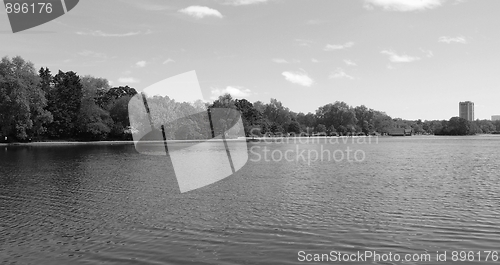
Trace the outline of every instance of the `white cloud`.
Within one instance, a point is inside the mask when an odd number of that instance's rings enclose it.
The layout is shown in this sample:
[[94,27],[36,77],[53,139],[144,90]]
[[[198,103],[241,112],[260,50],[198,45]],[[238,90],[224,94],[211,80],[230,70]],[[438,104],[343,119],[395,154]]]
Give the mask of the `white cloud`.
[[271,60],[275,63],[281,63],[279,64],[286,63],[290,63],[286,60],[281,58],[274,58]]
[[345,64],[349,65],[350,66],[356,66],[358,65],[354,62],[350,60],[346,59],[344,60],[343,60]]
[[286,71],[281,74],[285,77],[285,79],[288,81],[292,83],[298,84],[304,86],[310,87],[314,82],[306,73],[294,72],[290,72]]
[[463,36],[451,37],[445,36],[443,36],[438,39],[438,42],[449,43],[447,44],[454,42],[459,43],[466,44],[467,42],[466,38]]
[[243,89],[242,87],[236,86],[227,86],[227,87],[223,89],[217,88],[212,88],[211,91],[211,99],[214,100],[218,98],[220,96],[225,94],[229,94],[234,97],[239,98],[243,98],[247,97],[251,94],[251,90],[247,89]]
[[319,63],[319,60],[315,59],[316,58],[311,58],[311,62],[315,63]]
[[226,0],[224,3],[224,4],[237,6],[244,5],[250,5],[254,4],[265,3],[269,1],[267,0]]
[[342,45],[331,44],[327,44],[324,49],[326,51],[330,51],[344,49],[352,47],[354,44],[354,42],[348,42]]
[[86,35],[102,37],[128,37],[137,35],[141,34],[141,31],[137,32],[119,33],[106,33],[102,31],[98,30],[96,31],[84,32],[80,31],[76,32],[76,34],[81,35]]
[[146,66],[147,62],[146,64],[146,61],[138,61],[138,63],[137,61],[135,65],[138,67],[142,67],[141,68]]
[[176,61],[170,58],[169,58],[162,63],[165,64],[166,64],[175,62]]
[[119,83],[138,83],[141,81],[137,79],[132,77],[120,77],[118,80]]
[[208,16],[212,16],[222,18],[222,14],[218,11],[214,9],[208,8],[210,7],[200,6],[189,6],[189,7],[182,9],[178,10],[178,12],[186,14],[194,17],[200,19]]
[[418,57],[406,55],[407,54],[399,55],[391,50],[384,50],[380,52],[383,54],[385,54],[389,56],[389,60],[392,62],[396,63],[407,62],[411,62],[416,61],[421,59]]
[[368,9],[372,9],[376,6],[380,7],[388,11],[400,11],[404,12],[421,10],[432,9],[442,6],[442,5],[445,0],[365,0],[364,7]]
[[354,79],[353,77],[344,72],[341,68],[337,68],[336,70],[329,75],[329,78],[335,78],[335,79],[339,78],[343,78]]

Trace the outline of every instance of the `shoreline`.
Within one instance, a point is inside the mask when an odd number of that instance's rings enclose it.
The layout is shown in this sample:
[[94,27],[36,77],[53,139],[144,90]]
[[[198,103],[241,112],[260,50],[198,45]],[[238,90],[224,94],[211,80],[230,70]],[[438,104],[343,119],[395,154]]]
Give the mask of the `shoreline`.
[[[135,145],[134,141],[46,141],[44,142],[24,142],[0,143],[0,147],[19,146],[54,146],[77,145]],[[385,138],[400,137],[398,136],[317,136],[313,137],[260,137],[250,138],[226,139],[226,141],[235,142],[241,141],[252,142],[276,142],[285,140],[300,139],[311,139],[352,138],[376,138],[380,137]],[[222,139],[201,139],[199,140],[167,140],[168,143],[173,144],[192,143],[211,142],[215,142],[222,141]],[[141,143],[154,144],[163,144],[163,141],[141,141]],[[486,134],[479,134],[475,135],[470,135],[473,136],[500,136],[500,135]],[[415,135],[418,136],[436,136],[434,135]],[[438,135],[438,137],[442,135]]]
[[37,146],[64,145],[100,145],[119,144],[134,144],[134,142],[132,141],[87,141],[89,142],[84,141],[80,142],[76,141],[49,141],[47,142],[20,142],[4,143],[0,143],[0,146]]
[[[125,145],[129,144],[134,145],[134,141],[45,141],[43,142],[22,142],[0,143],[0,147],[15,146],[53,146],[76,145]],[[294,139],[324,139],[335,138],[335,135],[331,137],[325,136],[317,136],[313,137],[257,137],[253,138],[249,137],[233,139],[226,139],[226,141],[233,142],[243,141],[250,142],[261,142],[280,141]],[[167,142],[171,144],[211,142],[215,142],[222,141],[222,139],[198,139],[194,140],[167,140]],[[377,137],[375,136],[338,136],[336,138],[349,138],[372,137]],[[163,144],[163,141],[140,141],[141,143],[152,144]]]
[[[0,143],[0,147],[15,146],[54,146],[75,145],[129,145],[127,144],[134,145],[134,141],[47,141],[45,142],[20,142],[4,143]],[[203,142],[212,141],[210,142],[222,141],[222,139],[202,139],[200,140],[167,140],[167,142],[172,144],[181,143],[190,143]],[[153,144],[163,144],[163,141],[140,141],[140,143]],[[226,141],[252,141],[245,138],[243,139],[226,139]]]

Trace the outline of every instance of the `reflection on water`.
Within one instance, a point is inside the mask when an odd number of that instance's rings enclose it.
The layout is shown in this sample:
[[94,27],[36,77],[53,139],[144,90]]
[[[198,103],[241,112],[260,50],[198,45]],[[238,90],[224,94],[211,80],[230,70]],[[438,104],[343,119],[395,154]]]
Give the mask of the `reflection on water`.
[[[499,251],[500,185],[500,137],[423,137],[381,138],[377,144],[339,144],[311,143],[293,144],[249,143],[249,162],[234,175],[209,186],[187,193],[180,194],[170,160],[165,156],[139,155],[132,145],[33,146],[0,147],[0,260],[10,264],[201,264],[298,264],[298,252],[315,253],[374,251],[378,253],[421,254],[447,251],[448,261],[439,264],[452,264],[450,251]],[[264,147],[282,152],[289,150],[343,150],[347,147],[363,151],[366,157],[362,162],[332,161],[263,161]],[[363,264],[376,263],[369,260],[349,264]],[[226,151],[213,149],[214,153]]]

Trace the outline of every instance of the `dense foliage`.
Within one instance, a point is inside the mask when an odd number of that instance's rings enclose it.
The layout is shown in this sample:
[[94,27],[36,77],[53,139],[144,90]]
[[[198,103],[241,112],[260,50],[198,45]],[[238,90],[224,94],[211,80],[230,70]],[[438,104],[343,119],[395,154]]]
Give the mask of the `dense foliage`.
[[246,135],[260,135],[264,134],[279,135],[296,134],[343,135],[361,134],[366,135],[386,134],[395,128],[411,129],[414,134],[459,135],[469,135],[479,133],[492,133],[500,131],[500,121],[479,120],[471,122],[461,118],[453,117],[448,121],[437,121],[405,120],[397,118],[393,119],[385,113],[362,106],[353,107],[344,102],[337,101],[320,107],[313,113],[296,113],[283,106],[278,100],[272,98],[268,104],[258,101],[253,104],[244,99],[234,99],[229,95],[223,95],[210,106],[213,107],[226,107],[235,108],[240,111],[242,116]]
[[13,141],[56,139],[92,140],[115,139],[130,139],[130,135],[125,130],[128,125],[128,118],[127,105],[130,98],[137,93],[133,88],[126,87],[110,88],[107,79],[85,76],[81,77],[72,71],[66,72],[60,71],[54,76],[48,68],[41,68],[37,74],[32,63],[26,61],[20,57],[15,57],[11,59],[4,57],[0,63],[0,132],[3,141],[6,137]]
[[[20,57],[9,58],[5,57],[0,61],[0,136],[2,141],[6,137],[12,141],[63,139],[80,140],[131,139],[132,128],[129,121],[129,102],[137,93],[135,89],[127,86],[111,87],[106,79],[89,76],[80,76],[72,71],[65,72],[60,71],[54,76],[48,68],[41,68],[37,73],[32,63]],[[200,113],[212,108],[230,108],[239,111],[243,120],[244,134],[248,136],[297,134],[366,134],[384,134],[395,128],[411,129],[416,134],[457,135],[467,135],[479,133],[494,133],[500,131],[500,121],[479,120],[472,122],[456,117],[452,118],[448,121],[430,121],[394,119],[383,112],[361,106],[353,107],[344,102],[337,101],[320,107],[313,113],[294,113],[276,99],[271,99],[269,103],[257,102],[252,103],[245,99],[234,99],[227,93],[211,103],[197,102],[193,103],[177,102],[167,97],[156,96],[148,99],[153,125],[166,124],[166,139],[193,139],[209,137],[211,132],[206,127],[207,120],[201,115],[195,115],[188,119],[173,119],[180,115]]]

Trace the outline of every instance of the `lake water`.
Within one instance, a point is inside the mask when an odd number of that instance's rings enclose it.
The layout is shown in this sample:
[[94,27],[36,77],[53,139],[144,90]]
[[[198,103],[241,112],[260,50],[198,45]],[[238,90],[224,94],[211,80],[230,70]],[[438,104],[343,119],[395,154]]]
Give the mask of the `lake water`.
[[[5,264],[299,264],[317,254],[333,259],[338,252],[359,259],[348,264],[456,264],[452,260],[464,255],[453,251],[470,251],[467,264],[500,264],[494,252],[500,252],[500,137],[488,136],[460,137],[415,137],[373,138],[371,143],[319,141],[279,143],[248,143],[249,161],[239,172],[212,185],[181,194],[168,157],[139,154],[131,144],[58,146],[0,146],[0,260]],[[430,254],[431,262],[403,261],[407,253],[417,258]],[[381,255],[379,260],[357,256],[358,251]],[[446,261],[436,262],[436,255],[446,252]]]

